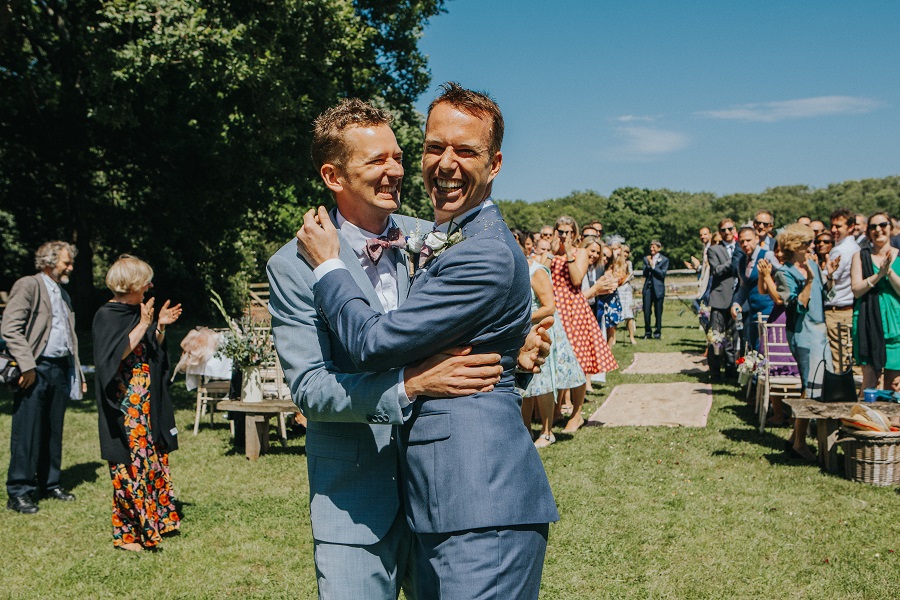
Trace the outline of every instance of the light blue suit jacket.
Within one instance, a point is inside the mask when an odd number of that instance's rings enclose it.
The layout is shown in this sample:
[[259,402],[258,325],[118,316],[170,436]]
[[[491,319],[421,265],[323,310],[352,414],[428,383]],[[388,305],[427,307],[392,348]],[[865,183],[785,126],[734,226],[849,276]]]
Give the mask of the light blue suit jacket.
[[[399,368],[361,374],[314,309],[313,288],[315,280],[311,267],[298,255],[295,240],[286,244],[270,258],[267,268],[271,291],[269,304],[276,348],[295,402],[308,419],[306,447],[310,488],[310,506],[313,535],[316,540],[332,543],[370,545],[385,537],[400,508],[398,482],[398,460],[393,425],[403,421],[398,399]],[[342,242],[340,256],[348,268],[344,272],[355,282],[371,306],[381,314],[384,310],[353,249]],[[387,251],[382,260],[391,260],[397,269],[400,302],[405,301],[409,287],[408,268],[404,251]],[[404,230],[416,227],[417,219],[395,215],[393,221]]]
[[513,382],[518,353],[530,328],[530,283],[526,259],[503,221],[496,206],[488,206],[460,225],[464,238],[416,272],[408,300],[395,311],[383,315],[347,270],[334,270],[315,285],[316,306],[360,370],[383,371],[406,365],[457,345],[472,344],[474,353],[499,352],[504,370],[501,380],[492,392],[451,399],[419,397],[413,404],[412,416],[400,429],[400,462],[406,513],[412,530],[419,533],[445,533],[476,529],[552,522],[559,518],[544,468],[521,418],[521,400]]

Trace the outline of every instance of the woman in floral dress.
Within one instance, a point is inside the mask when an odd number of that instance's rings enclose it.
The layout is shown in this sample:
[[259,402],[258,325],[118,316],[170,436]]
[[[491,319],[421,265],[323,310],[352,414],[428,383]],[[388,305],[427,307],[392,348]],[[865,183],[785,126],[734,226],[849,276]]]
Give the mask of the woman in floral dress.
[[122,255],[109,269],[105,281],[115,296],[96,313],[93,324],[93,332],[101,457],[108,462],[114,492],[112,506],[113,544],[116,549],[136,551],[156,548],[162,536],[177,531],[180,523],[169,471],[168,453],[178,448],[173,406],[165,384],[168,367],[164,330],[181,316],[181,305],[170,306],[167,300],[154,320],[154,299],[143,302],[144,295],[152,286],[153,271],[148,264],[130,255]]
[[[556,307],[567,336],[583,372],[587,375],[612,371],[618,366],[609,348],[604,340],[597,320],[581,291],[581,284],[588,265],[587,251],[575,247],[574,243],[579,234],[577,225],[571,217],[561,216],[557,221],[552,247],[554,256],[550,268]],[[579,393],[572,389],[573,412],[563,432],[572,433],[585,424],[581,413],[585,392],[582,386]]]

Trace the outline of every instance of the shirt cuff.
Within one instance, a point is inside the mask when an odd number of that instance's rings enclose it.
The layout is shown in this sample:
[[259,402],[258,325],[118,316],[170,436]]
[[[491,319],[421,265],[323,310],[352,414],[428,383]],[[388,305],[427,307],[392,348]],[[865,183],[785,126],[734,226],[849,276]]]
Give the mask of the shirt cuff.
[[404,378],[405,368],[401,368],[399,372],[399,380],[397,389],[398,393],[398,403],[401,410],[402,420],[405,424],[412,415],[412,403],[417,397],[409,398],[406,392]]
[[344,262],[339,258],[327,260],[313,270],[313,274],[319,282],[324,276],[333,271],[339,269],[345,269],[347,268]]

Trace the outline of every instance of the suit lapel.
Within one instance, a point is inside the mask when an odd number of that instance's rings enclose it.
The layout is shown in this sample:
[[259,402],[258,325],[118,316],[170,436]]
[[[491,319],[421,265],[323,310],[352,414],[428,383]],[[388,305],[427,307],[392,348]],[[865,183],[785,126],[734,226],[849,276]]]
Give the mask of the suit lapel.
[[49,292],[41,274],[40,273],[35,276],[38,283],[38,291],[40,304],[45,313],[52,316],[52,305]]

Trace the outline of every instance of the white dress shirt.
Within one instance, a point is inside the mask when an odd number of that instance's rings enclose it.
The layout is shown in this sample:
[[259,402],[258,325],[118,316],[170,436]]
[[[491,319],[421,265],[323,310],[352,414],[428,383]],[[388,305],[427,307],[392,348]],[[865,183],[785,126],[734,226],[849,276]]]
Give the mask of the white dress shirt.
[[853,306],[854,298],[851,288],[851,278],[850,273],[853,254],[860,252],[860,247],[852,235],[847,235],[836,245],[832,249],[829,254],[829,258],[833,260],[840,255],[839,265],[831,275],[833,282],[833,286],[825,303],[825,307],[843,308]]
[[69,337],[69,312],[68,307],[62,298],[59,284],[42,272],[41,277],[50,296],[52,313],[50,333],[47,344],[41,355],[48,358],[58,358],[70,356],[73,345]]

